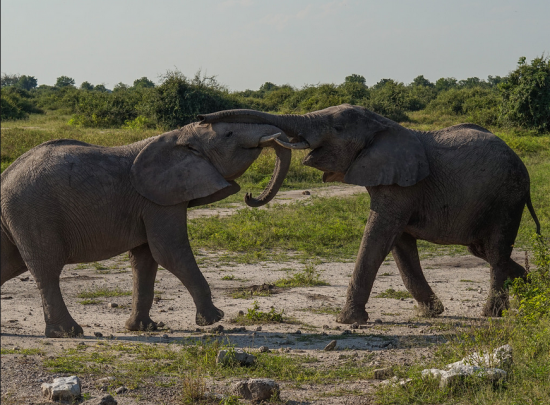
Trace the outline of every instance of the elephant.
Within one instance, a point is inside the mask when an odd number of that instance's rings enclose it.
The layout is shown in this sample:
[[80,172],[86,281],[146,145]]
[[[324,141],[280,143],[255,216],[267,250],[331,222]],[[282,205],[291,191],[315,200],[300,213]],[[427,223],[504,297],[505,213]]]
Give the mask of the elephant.
[[13,162],[1,175],[1,285],[28,270],[34,278],[41,295],[46,326],[45,335],[49,338],[83,334],[83,330],[69,314],[59,287],[60,275],[64,265],[103,260],[128,251],[133,275],[132,311],[125,328],[132,330],[157,327],[149,315],[154,296],[154,282],[159,264],[176,276],[190,292],[196,307],[196,323],[200,325],[212,324],[223,318],[224,312],[214,306],[209,285],[197,265],[187,237],[187,208],[220,200],[239,191],[241,187],[234,181],[245,172],[265,147],[274,147],[277,159],[271,180],[257,199],[246,193],[245,202],[251,206],[259,206],[267,203],[275,196],[290,167],[291,151],[273,142],[283,133],[272,125],[223,123],[208,124],[195,122],[175,130],[125,146],[104,147],[73,140],[63,139],[46,142],[28,151]]
[[346,297],[346,302],[337,318],[340,323],[365,323],[369,317],[365,309],[378,269],[391,250],[405,286],[417,302],[420,315],[435,316],[443,313],[444,307],[427,282],[421,267],[417,246],[418,239],[444,245],[455,244],[468,246],[469,252],[490,263],[490,293],[483,310],[483,316],[500,316],[509,301],[503,286],[506,280],[526,276],[526,270],[510,258],[525,204],[533,218],[539,234],[540,226],[531,202],[529,173],[519,157],[500,139],[482,127],[472,124],[462,124],[431,132],[414,131],[362,107],[345,104],[301,115],[274,115],[252,110],[228,110],[201,116],[202,123],[230,122],[271,124],[284,131],[290,142],[280,139],[275,142],[290,149],[311,149],[302,164],[321,170],[324,182],[336,181],[365,187],[371,198],[369,215]]

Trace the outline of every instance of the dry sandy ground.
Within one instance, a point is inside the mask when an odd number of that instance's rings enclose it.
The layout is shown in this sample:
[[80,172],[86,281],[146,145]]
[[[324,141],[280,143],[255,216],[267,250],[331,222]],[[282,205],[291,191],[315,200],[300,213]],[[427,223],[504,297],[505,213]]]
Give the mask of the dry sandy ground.
[[[261,331],[256,331],[256,326],[247,326],[245,332],[225,333],[223,338],[240,347],[254,351],[261,346],[286,350],[289,355],[313,355],[327,367],[349,358],[363,359],[367,356],[372,365],[410,364],[432,352],[434,344],[445,340],[436,326],[441,323],[466,324],[478,319],[489,286],[489,268],[485,262],[472,256],[423,259],[426,278],[445,306],[445,312],[436,319],[416,318],[414,299],[374,298],[386,289],[405,290],[395,263],[390,260],[381,265],[367,309],[371,318],[368,325],[338,340],[337,349],[329,353],[322,350],[335,335],[340,335],[349,325],[336,324],[334,314],[316,313],[319,308],[341,308],[354,263],[328,262],[316,266],[330,286],[285,289],[268,297],[256,297],[261,311],[268,311],[272,307],[295,319],[296,323],[263,325]],[[101,305],[82,305],[76,295],[81,291],[104,287],[132,290],[130,263],[122,255],[101,263],[110,270],[98,270],[91,265],[67,266],[62,274],[61,288],[70,313],[84,328],[85,337],[72,339],[44,339],[44,323],[39,294],[32,276],[27,273],[7,282],[1,289],[1,344],[4,349],[40,347],[48,356],[62,349],[71,348],[83,341],[90,345],[98,339],[93,332],[100,332],[105,336],[113,335],[116,340],[168,344],[159,336],[143,336],[125,331],[123,325],[129,314],[132,297],[101,298]],[[252,299],[233,299],[230,294],[237,288],[274,282],[287,275],[288,269],[303,270],[304,264],[296,262],[279,263],[265,262],[252,265],[242,265],[218,263],[214,255],[205,253],[207,260],[200,266],[211,286],[215,305],[226,313],[220,324],[227,330],[236,327],[229,321],[240,312],[252,307]],[[209,332],[215,325],[196,331],[194,303],[182,284],[168,271],[160,269],[154,289],[161,292],[161,300],[153,304],[152,317],[157,322],[161,321],[171,330],[168,341],[175,342],[185,337],[211,336]],[[1,393],[4,401],[9,395],[19,399],[12,403],[40,403],[40,386],[42,382],[50,382],[55,375],[43,369],[41,356],[2,355]],[[364,380],[344,384],[294,387],[292,382],[282,382],[281,398],[291,403],[312,404],[359,404],[372,402],[372,389],[380,382],[374,380]],[[138,403],[171,403],[171,396],[177,397],[177,389],[151,387],[139,392],[151,401]],[[83,391],[96,398],[104,394],[97,389],[96,377],[80,376],[83,382]],[[354,187],[332,187],[311,192],[328,195],[353,193],[359,190]],[[226,392],[230,381],[210,381],[210,390],[219,393]],[[134,392],[115,396],[119,404],[135,404]],[[310,197],[294,191],[279,195],[279,200]],[[514,252],[514,258],[522,264],[523,252]],[[358,391],[354,394],[333,394],[337,390]],[[119,308],[107,308],[109,301],[119,304]],[[205,210],[195,210],[192,215],[205,215]],[[227,275],[234,276],[234,280],[221,280]],[[302,339],[309,334],[314,335],[311,339]],[[303,335],[294,334],[299,329]]]

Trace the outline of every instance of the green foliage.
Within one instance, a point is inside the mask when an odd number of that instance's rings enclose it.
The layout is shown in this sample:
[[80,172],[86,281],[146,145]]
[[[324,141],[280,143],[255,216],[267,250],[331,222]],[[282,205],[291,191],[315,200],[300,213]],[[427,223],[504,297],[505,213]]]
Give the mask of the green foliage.
[[81,90],[85,90],[90,91],[94,89],[94,86],[90,83],[88,81],[84,81],[81,85],[80,88]]
[[272,306],[269,312],[264,312],[259,310],[259,305],[257,301],[253,301],[253,307],[248,309],[246,314],[242,316],[238,316],[235,320],[236,322],[241,323],[244,321],[249,321],[244,323],[280,323],[284,322],[283,314],[284,310],[277,312]]
[[282,278],[275,282],[275,285],[279,287],[299,287],[322,286],[326,286],[330,284],[325,281],[320,279],[320,274],[317,270],[314,265],[308,263],[302,271],[298,272],[293,275],[286,278]]
[[129,120],[125,121],[125,125],[122,127],[125,128],[136,130],[142,130],[146,128],[150,128],[154,127],[153,122],[152,124],[151,120],[144,116],[140,115],[133,120]]
[[531,128],[541,132],[550,130],[550,58],[543,56],[533,59],[530,65],[526,63],[525,57],[520,58],[517,69],[510,74],[505,81],[498,85],[502,93],[502,102],[501,117],[502,121],[511,125],[515,125],[526,128]]
[[28,91],[32,89],[37,87],[37,79],[33,76],[22,75],[19,79],[15,85],[16,86],[24,90]]
[[106,297],[127,296],[132,295],[132,291],[124,291],[118,287],[111,289],[106,287],[98,288],[94,290],[90,290],[82,291],[76,295],[79,298],[92,299],[102,297]]
[[27,118],[30,113],[42,113],[43,111],[37,107],[31,93],[25,90],[15,86],[6,87],[1,89],[1,121],[10,120],[14,120]]
[[155,87],[155,86],[154,82],[153,82],[146,77],[141,77],[143,78],[137,79],[133,82],[133,87],[134,89],[143,88],[151,88]]
[[60,88],[66,87],[71,86],[69,87],[74,87],[75,83],[74,79],[71,78],[67,76],[61,76],[57,78],[56,82],[55,87]]
[[0,80],[0,84],[2,88],[10,86],[14,86],[19,80],[21,76],[17,74],[9,74],[3,73]]
[[517,307],[519,315],[519,319],[523,322],[538,322],[541,317],[548,317],[550,313],[550,248],[544,238],[540,235],[533,236],[533,253],[535,257],[534,261],[538,268],[527,274],[527,280],[519,279],[514,280],[510,291],[515,297],[515,303]]
[[397,291],[391,288],[390,288],[385,291],[375,296],[375,298],[385,298],[400,299],[404,299],[413,298],[410,292],[406,291]]

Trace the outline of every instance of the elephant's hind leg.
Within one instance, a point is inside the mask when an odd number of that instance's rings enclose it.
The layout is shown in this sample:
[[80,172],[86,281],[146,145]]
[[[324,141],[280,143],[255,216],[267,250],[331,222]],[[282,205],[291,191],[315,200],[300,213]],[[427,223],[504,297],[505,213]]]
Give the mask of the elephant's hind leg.
[[1,256],[0,271],[0,285],[3,285],[7,281],[27,271],[27,267],[20,254],[17,248],[10,240],[2,228],[1,233],[0,258]]
[[501,316],[503,310],[508,308],[509,303],[508,294],[504,287],[506,280],[513,280],[516,278],[525,278],[527,274],[525,269],[510,257],[513,249],[513,246],[521,218],[521,211],[524,209],[522,204],[516,211],[512,211],[509,215],[502,215],[501,219],[504,226],[497,227],[491,234],[488,241],[482,244],[482,249],[485,256],[491,267],[490,272],[490,288],[488,298],[482,313],[483,316]]
[[396,241],[392,250],[392,253],[406,288],[413,296],[418,303],[419,308],[421,315],[429,317],[437,316],[443,312],[444,308],[441,302],[437,297],[427,282],[422,270],[418,254],[416,239],[407,233],[403,233]]
[[46,326],[45,331],[46,336],[55,338],[77,336],[83,334],[83,330],[72,317],[69,312],[63,299],[60,288],[60,275],[63,267],[63,263],[48,262],[48,259],[34,259],[32,260],[26,260],[28,267],[36,282],[41,295]]
[[157,327],[156,323],[150,318],[150,311],[154,297],[154,282],[156,277],[158,266],[152,255],[148,244],[144,244],[131,250],[129,254],[133,272],[132,314],[125,324],[126,328],[133,331],[140,330],[155,330]]

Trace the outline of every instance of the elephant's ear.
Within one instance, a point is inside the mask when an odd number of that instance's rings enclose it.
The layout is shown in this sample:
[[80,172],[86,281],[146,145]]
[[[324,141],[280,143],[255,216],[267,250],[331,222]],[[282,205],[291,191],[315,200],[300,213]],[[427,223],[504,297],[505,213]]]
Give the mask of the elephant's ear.
[[136,190],[143,196],[159,205],[172,205],[208,196],[230,185],[210,162],[201,157],[187,145],[179,143],[177,134],[169,134],[160,136],[147,145],[136,157],[131,168],[131,181]]
[[344,178],[346,183],[367,186],[389,185],[396,184],[400,186],[412,186],[429,175],[429,166],[425,151],[423,146],[414,133],[406,130],[397,131],[393,129],[388,129],[376,133],[370,146],[362,150],[350,166]]

